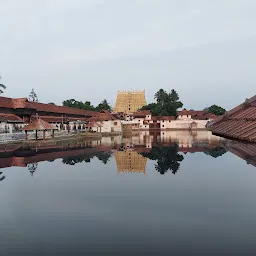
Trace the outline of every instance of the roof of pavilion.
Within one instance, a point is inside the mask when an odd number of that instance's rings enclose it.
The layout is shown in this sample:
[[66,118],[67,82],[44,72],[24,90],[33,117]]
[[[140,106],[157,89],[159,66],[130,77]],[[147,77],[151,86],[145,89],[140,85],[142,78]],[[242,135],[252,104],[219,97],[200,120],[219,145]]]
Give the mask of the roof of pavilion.
[[34,121],[30,124],[26,126],[23,128],[21,129],[27,131],[42,130],[40,131],[45,130],[57,130],[58,128],[39,118],[38,120]]

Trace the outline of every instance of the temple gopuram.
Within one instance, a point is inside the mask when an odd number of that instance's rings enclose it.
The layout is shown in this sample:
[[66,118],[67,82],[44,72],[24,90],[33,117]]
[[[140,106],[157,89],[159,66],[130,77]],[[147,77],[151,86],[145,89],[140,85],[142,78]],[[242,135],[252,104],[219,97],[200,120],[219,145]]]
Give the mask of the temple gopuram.
[[145,90],[141,91],[118,91],[117,93],[117,97],[113,111],[117,113],[133,113],[137,111],[139,109],[146,105]]

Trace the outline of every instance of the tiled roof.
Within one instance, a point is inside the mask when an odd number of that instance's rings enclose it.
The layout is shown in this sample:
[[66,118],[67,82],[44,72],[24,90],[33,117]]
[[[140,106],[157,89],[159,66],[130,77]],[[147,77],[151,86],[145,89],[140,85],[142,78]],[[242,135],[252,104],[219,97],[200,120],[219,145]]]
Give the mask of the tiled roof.
[[191,115],[192,120],[193,119],[200,120],[212,119],[216,119],[217,117],[217,116],[205,110],[193,111],[195,110],[187,110],[185,109],[181,111],[177,111],[177,114],[180,115]]
[[23,123],[23,121],[19,116],[12,114],[10,114],[0,113],[0,121],[14,122]]
[[105,111],[102,113],[103,112],[99,113],[97,114],[99,115],[90,118],[86,120],[89,122],[94,121],[98,122],[101,121],[118,120],[119,120],[119,117],[117,115],[109,113],[110,112]]
[[59,106],[51,104],[47,104],[35,102],[28,102],[30,103],[35,107],[38,112],[46,112],[63,114],[74,115],[86,116],[91,117],[89,116],[94,116],[98,115],[98,112],[91,111],[80,109],[68,107],[63,106]]
[[142,111],[138,111],[134,113],[133,114],[134,117],[145,117],[147,115],[151,115],[151,114],[150,110],[144,110]]
[[21,129],[26,131],[41,130],[54,130],[58,129],[54,126],[50,124],[39,118],[39,119],[26,126],[23,128]]
[[175,117],[173,116],[156,116],[156,120],[175,120]]
[[79,109],[51,104],[47,104],[35,102],[28,101],[27,98],[15,98],[17,99],[12,98],[0,97],[0,108],[21,109],[32,109],[38,111],[36,112],[55,113],[66,115],[76,115],[88,117],[95,116],[99,115],[98,114],[98,112]]
[[226,137],[242,140],[252,141],[256,141],[256,95],[235,108],[227,112],[222,116],[211,122],[209,128],[214,134]]
[[0,108],[4,108],[17,109],[22,108],[31,109],[35,109],[35,107],[34,107],[28,102],[27,98],[19,98],[13,99],[15,98],[0,97]]

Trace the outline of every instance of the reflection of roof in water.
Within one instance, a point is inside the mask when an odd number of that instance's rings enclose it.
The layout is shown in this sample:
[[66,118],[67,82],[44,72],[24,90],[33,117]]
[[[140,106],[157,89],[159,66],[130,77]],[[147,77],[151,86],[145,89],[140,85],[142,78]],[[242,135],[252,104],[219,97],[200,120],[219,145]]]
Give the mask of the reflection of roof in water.
[[223,142],[223,145],[226,149],[227,150],[239,157],[245,160],[247,163],[252,165],[256,167],[256,143],[252,143],[242,142],[228,140]]
[[88,155],[104,151],[111,151],[105,147],[97,146],[99,147],[88,147],[76,145],[68,146],[64,147],[60,145],[52,145],[50,146],[44,146],[33,148],[29,148],[17,147],[12,150],[7,151],[1,150],[0,153],[0,168],[4,168],[14,166],[24,167],[28,165],[26,164],[44,161],[52,161],[59,158],[65,158],[84,155]]

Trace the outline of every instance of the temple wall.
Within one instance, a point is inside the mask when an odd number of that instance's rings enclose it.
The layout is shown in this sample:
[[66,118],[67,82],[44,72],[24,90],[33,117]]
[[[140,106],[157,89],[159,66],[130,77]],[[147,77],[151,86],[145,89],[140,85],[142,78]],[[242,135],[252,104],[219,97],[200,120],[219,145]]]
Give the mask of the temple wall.
[[21,133],[6,133],[0,134],[0,143],[13,142],[18,141],[16,142],[21,141],[22,141],[26,138],[25,137],[24,133],[20,132]]

